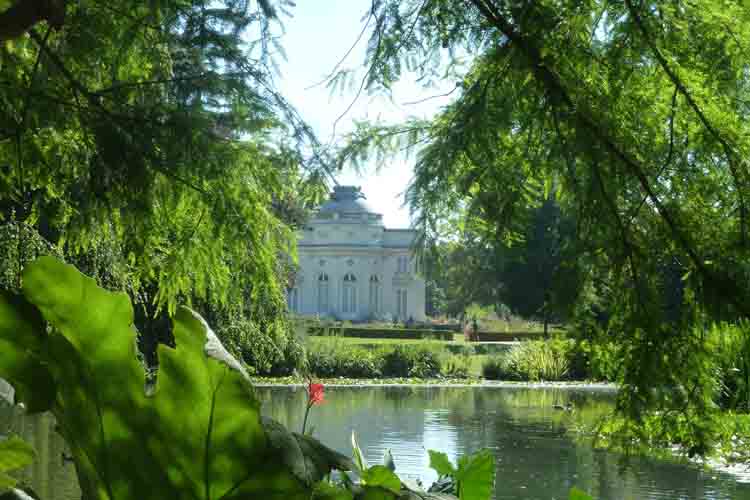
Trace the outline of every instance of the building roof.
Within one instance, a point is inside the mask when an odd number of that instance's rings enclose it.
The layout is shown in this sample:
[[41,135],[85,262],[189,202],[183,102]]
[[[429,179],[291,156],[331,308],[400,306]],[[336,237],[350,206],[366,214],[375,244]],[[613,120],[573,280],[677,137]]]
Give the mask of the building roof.
[[318,213],[322,214],[339,213],[359,213],[378,214],[372,207],[368,205],[362,192],[360,187],[354,186],[335,186],[334,191],[330,193],[330,199],[319,208]]

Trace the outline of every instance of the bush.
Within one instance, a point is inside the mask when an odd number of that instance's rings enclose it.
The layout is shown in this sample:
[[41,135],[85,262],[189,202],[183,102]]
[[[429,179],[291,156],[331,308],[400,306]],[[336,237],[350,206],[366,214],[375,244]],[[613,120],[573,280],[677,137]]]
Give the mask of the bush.
[[571,341],[559,339],[544,341],[528,341],[515,345],[504,354],[485,362],[483,366],[483,377],[490,379],[529,381],[554,381],[568,379],[570,366],[569,359],[573,345]]
[[283,330],[281,324],[272,325],[269,329],[263,330],[254,322],[243,318],[234,320],[217,328],[216,332],[225,347],[236,357],[244,362],[253,374],[283,376],[304,370],[306,363],[306,355],[304,347],[294,334]]
[[308,368],[310,373],[317,377],[327,378],[338,377],[361,378],[377,378],[382,376],[382,359],[375,353],[369,350],[349,346],[336,342],[313,343],[308,353]]
[[291,335],[284,346],[282,359],[278,359],[272,365],[270,372],[272,376],[286,376],[294,374],[295,371],[304,372],[307,370],[307,353],[304,345],[296,336]]
[[397,345],[391,350],[385,349],[381,351],[383,358],[383,375],[387,377],[405,377],[432,378],[438,376],[441,370],[441,363],[439,357],[436,352],[425,346],[401,345]]
[[313,342],[308,352],[308,367],[311,374],[321,378],[342,377],[354,378],[405,377],[428,378],[437,377],[441,372],[441,362],[437,353],[425,346],[399,345],[371,350],[344,344],[343,342]]
[[469,378],[470,367],[471,363],[469,354],[465,354],[460,356],[456,355],[451,355],[443,364],[443,375],[450,378]]
[[724,408],[745,412],[750,412],[750,323],[745,321],[737,324],[723,323],[712,326],[705,335],[707,347],[711,353],[716,367],[715,371],[717,380],[718,393],[715,398],[718,404]]
[[622,375],[622,360],[624,355],[625,347],[612,341],[578,340],[569,356],[571,366],[570,373],[571,378],[583,380],[589,380],[613,382],[618,381]]

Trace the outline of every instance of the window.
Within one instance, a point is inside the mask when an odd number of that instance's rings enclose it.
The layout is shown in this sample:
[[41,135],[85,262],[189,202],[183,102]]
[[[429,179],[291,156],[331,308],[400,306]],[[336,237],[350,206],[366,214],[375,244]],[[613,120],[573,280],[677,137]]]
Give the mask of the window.
[[406,273],[408,272],[409,262],[409,257],[407,256],[399,256],[397,262],[397,272],[402,273]]
[[287,307],[290,312],[299,312],[299,289],[295,287],[287,290]]
[[372,275],[370,279],[369,298],[369,309],[371,313],[377,313],[381,312],[381,290],[380,281],[377,275]]
[[344,278],[342,300],[342,312],[347,313],[355,313],[357,308],[356,279],[352,273],[347,273]]
[[397,302],[396,306],[397,312],[397,317],[402,318],[406,318],[407,314],[407,289],[397,289],[396,296]]
[[317,309],[319,313],[327,313],[329,308],[329,283],[328,274],[323,273],[318,276],[318,307]]

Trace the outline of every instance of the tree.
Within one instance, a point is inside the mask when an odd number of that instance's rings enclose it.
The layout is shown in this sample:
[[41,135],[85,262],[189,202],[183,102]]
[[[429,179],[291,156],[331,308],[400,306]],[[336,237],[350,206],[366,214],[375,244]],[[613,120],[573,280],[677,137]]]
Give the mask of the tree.
[[[581,259],[604,266],[596,271],[616,291],[608,324],[611,332],[636,344],[626,359],[625,391],[620,394],[620,408],[638,422],[652,408],[673,409],[673,400],[647,389],[652,386],[694,386],[689,408],[680,410],[689,429],[708,443],[704,422],[710,421],[712,402],[702,397],[710,379],[684,374],[685,356],[702,357],[702,351],[669,356],[691,337],[695,321],[748,317],[750,311],[748,213],[749,175],[746,157],[750,150],[747,55],[750,44],[750,13],[742,2],[701,0],[691,3],[637,2],[633,0],[584,2],[477,0],[454,2],[439,0],[373,2],[369,13],[375,27],[369,45],[365,86],[369,91],[388,90],[408,68],[422,81],[445,77],[457,80],[457,98],[433,121],[414,120],[395,126],[362,124],[341,152],[341,161],[362,161],[372,148],[420,147],[410,201],[421,214],[420,224],[428,240],[442,217],[467,203],[476,206],[482,219],[504,237],[514,234],[513,220],[529,206],[525,193],[530,185],[554,185],[561,203],[576,221]],[[665,320],[664,268],[671,261],[681,270],[686,310],[679,322]],[[473,56],[466,72],[460,73],[462,58]]]
[[524,239],[517,245],[504,248],[500,251],[505,255],[500,273],[500,279],[503,285],[499,295],[500,300],[523,317],[541,317],[544,327],[544,334],[547,335],[550,321],[569,318],[578,295],[580,283],[580,271],[576,256],[575,227],[570,219],[563,216],[560,207],[552,198],[548,198],[537,208],[533,210],[529,227]]
[[[280,51],[276,37],[288,2],[175,0],[147,2],[85,0],[80,2],[52,2],[65,7],[64,23],[52,24],[40,18],[0,46],[0,217],[37,233],[106,286],[127,290],[139,307],[139,328],[149,331],[148,321],[174,310],[179,302],[192,303],[210,318],[246,318],[263,330],[278,330],[283,316],[286,260],[294,248],[292,227],[323,190],[322,157],[313,134],[274,88],[274,58]],[[17,12],[46,2],[0,3],[2,30],[19,28]],[[26,230],[19,232],[14,262],[26,262]],[[153,323],[158,331],[164,319]]]

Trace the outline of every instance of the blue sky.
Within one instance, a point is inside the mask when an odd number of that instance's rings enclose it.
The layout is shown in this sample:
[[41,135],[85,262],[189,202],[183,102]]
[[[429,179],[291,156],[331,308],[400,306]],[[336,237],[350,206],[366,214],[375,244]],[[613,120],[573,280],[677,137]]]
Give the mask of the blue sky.
[[[355,91],[332,95],[325,85],[309,88],[331,72],[357,38],[363,27],[362,17],[367,11],[371,0],[297,0],[297,6],[292,9],[294,17],[283,20],[286,31],[282,41],[288,59],[280,65],[282,75],[278,83],[282,93],[298,110],[303,118],[312,126],[323,141],[329,141],[336,120],[350,104],[355,95]],[[361,185],[369,203],[382,212],[387,227],[408,227],[410,223],[408,207],[403,207],[403,193],[413,175],[413,159],[396,159],[378,172],[371,164],[361,176],[348,169],[337,176],[338,183]],[[394,90],[394,99],[376,98],[363,94],[336,127],[336,135],[340,136],[350,130],[354,119],[377,118],[390,122],[398,122],[410,116],[430,117],[448,102],[448,98],[438,98],[416,105],[403,104],[446,92],[446,89],[423,89],[411,79],[400,83]],[[343,68],[362,68],[368,33],[343,63]]]

